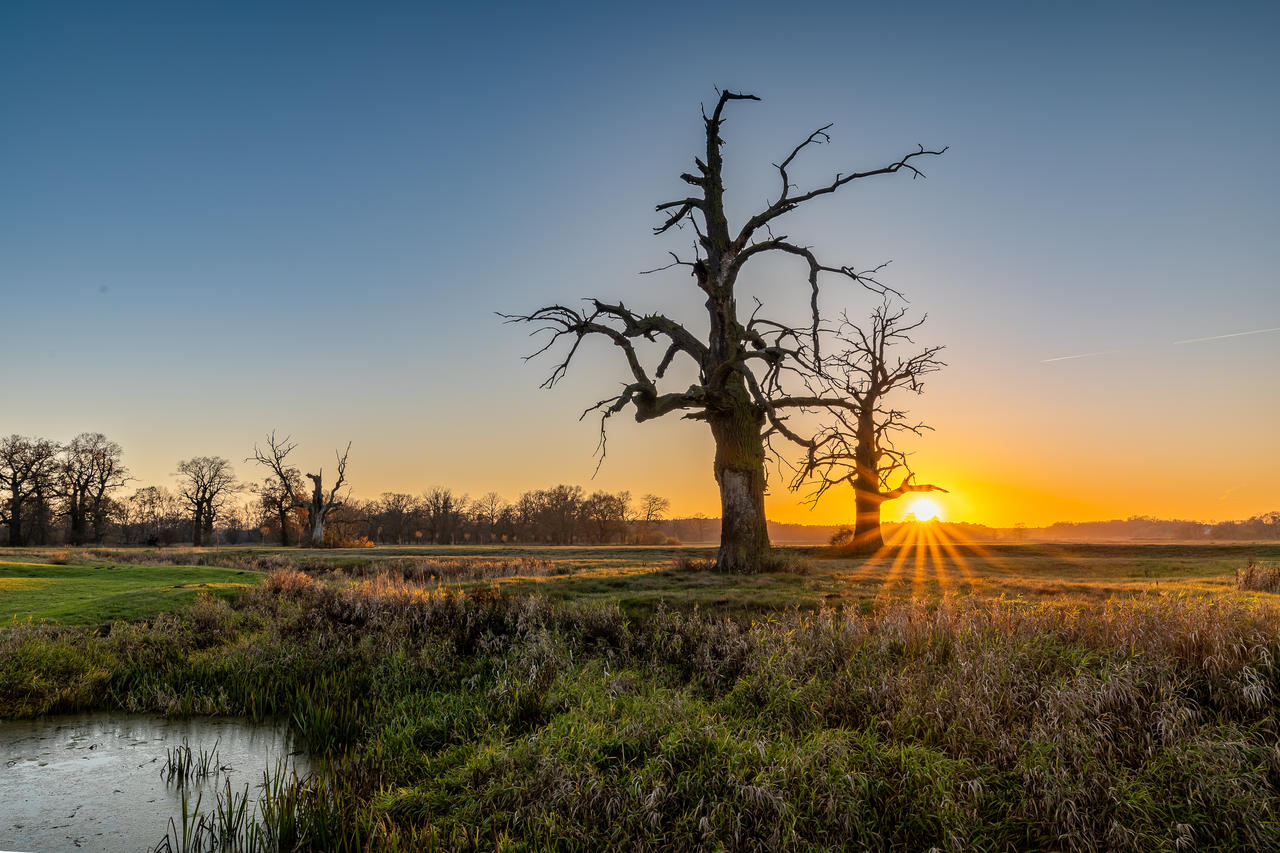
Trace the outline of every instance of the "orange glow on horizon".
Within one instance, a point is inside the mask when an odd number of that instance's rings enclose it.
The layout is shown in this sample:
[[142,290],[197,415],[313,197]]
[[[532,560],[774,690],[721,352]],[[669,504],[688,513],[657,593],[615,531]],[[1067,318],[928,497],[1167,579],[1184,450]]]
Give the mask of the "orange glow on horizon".
[[919,497],[910,501],[907,505],[905,518],[910,516],[919,521],[942,520],[942,510],[938,502],[932,498],[926,497]]

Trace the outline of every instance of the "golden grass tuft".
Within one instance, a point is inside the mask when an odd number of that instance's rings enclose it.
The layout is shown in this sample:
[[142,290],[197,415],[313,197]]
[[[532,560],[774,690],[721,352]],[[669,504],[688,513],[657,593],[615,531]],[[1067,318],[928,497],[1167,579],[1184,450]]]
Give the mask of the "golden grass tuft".
[[1236,571],[1236,587],[1242,590],[1275,593],[1280,592],[1280,564],[1269,564],[1254,560],[1250,560],[1244,569]]

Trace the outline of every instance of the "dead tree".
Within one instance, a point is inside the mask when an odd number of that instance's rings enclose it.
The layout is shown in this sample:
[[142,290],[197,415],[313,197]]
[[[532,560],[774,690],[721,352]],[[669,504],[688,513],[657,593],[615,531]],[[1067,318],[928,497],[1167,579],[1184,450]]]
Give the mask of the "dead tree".
[[332,509],[343,506],[343,502],[337,500],[337,495],[345,482],[345,473],[351,442],[349,442],[346,449],[340,454],[335,451],[337,462],[337,477],[333,486],[326,495],[322,484],[323,468],[316,474],[305,474],[307,478],[312,480],[314,486],[310,500],[305,506],[308,514],[308,533],[311,547],[324,547],[324,527],[327,516]]
[[[337,463],[337,480],[327,494],[323,487],[323,468],[316,474],[304,475],[314,483],[310,498],[299,497],[296,489],[298,469],[286,466],[285,461],[288,454],[296,447],[287,435],[284,439],[277,439],[274,430],[267,438],[269,454],[264,452],[255,444],[253,460],[270,468],[280,488],[282,507],[285,494],[292,495],[288,508],[303,507],[307,513],[306,543],[312,547],[323,547],[325,522],[331,510],[343,506],[343,502],[337,499],[339,492],[345,483],[345,473],[351,442],[341,454],[335,452]],[[286,521],[287,509],[281,512],[282,529]]]
[[852,404],[847,407],[827,407],[825,422],[811,441],[791,487],[795,489],[812,480],[816,483],[808,499],[816,503],[833,487],[847,483],[853,487],[855,500],[855,525],[852,539],[846,547],[853,552],[873,552],[882,547],[881,512],[882,504],[913,492],[947,491],[936,485],[915,483],[906,453],[895,444],[895,437],[905,434],[919,435],[932,428],[911,418],[906,411],[891,406],[887,398],[895,391],[907,390],[918,394],[923,391],[923,377],[946,366],[937,356],[942,346],[926,347],[907,357],[899,356],[894,348],[913,343],[911,336],[926,320],[908,322],[906,308],[894,307],[887,299],[873,314],[869,323],[861,327],[844,318],[836,335],[842,350],[819,361],[816,380],[818,394],[842,396]]
[[[508,321],[532,323],[551,337],[535,356],[566,340],[569,350],[542,385],[550,388],[563,377],[586,336],[602,336],[620,349],[631,375],[621,391],[584,411],[601,413],[601,455],[608,417],[631,408],[638,423],[676,412],[708,424],[715,442],[714,473],[722,497],[722,531],[717,566],[721,571],[758,571],[772,564],[764,509],[765,463],[774,435],[807,447],[807,441],[786,425],[789,410],[845,404],[840,399],[791,394],[784,381],[805,368],[798,346],[807,336],[816,354],[821,316],[818,303],[820,278],[831,276],[882,294],[886,289],[875,279],[876,269],[860,272],[853,267],[824,265],[810,248],[772,230],[786,213],[861,179],[904,171],[919,177],[916,159],[946,151],[916,150],[881,168],[838,174],[827,183],[801,193],[792,182],[789,171],[802,150],[827,141],[830,124],[811,133],[778,164],[779,186],[777,198],[732,231],[725,208],[721,132],[726,107],[731,101],[758,100],[755,96],[723,91],[709,117],[704,110],[705,154],[695,158],[696,171],[679,176],[694,189],[688,196],[656,205],[664,220],[654,230],[657,235],[688,225],[697,236],[691,261],[673,253],[670,267],[687,267],[705,299],[708,327],[705,341],[689,331],[689,327],[659,313],[638,314],[622,305],[589,298],[584,309],[551,304],[526,315],[503,315]],[[734,291],[743,268],[753,259],[779,252],[797,258],[807,272],[810,324],[806,330],[754,314],[743,320]],[[658,384],[678,357],[690,360],[697,371],[697,381],[685,390],[659,390]],[[640,348],[646,343],[658,345],[656,367],[647,367]]]

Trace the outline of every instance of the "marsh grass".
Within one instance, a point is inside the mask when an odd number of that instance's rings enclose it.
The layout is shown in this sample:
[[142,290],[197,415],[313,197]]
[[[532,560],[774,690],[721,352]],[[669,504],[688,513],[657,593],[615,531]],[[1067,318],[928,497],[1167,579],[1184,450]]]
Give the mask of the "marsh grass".
[[[810,561],[796,552],[776,549],[759,569],[758,574],[776,574],[807,575],[814,567]],[[672,566],[676,571],[717,572],[717,564],[713,553],[694,556],[684,552],[677,552],[672,558]]]
[[252,794],[248,784],[236,791],[228,778],[216,791],[212,808],[204,808],[203,792],[197,792],[194,802],[185,789],[182,794],[180,814],[170,819],[168,833],[151,849],[151,853],[269,853],[297,849],[302,839],[307,838],[316,850],[330,849],[325,843],[338,836],[341,823],[338,803],[331,802],[333,785],[327,785],[320,776],[300,777],[281,760],[264,772],[263,780]]
[[166,760],[160,771],[162,777],[169,783],[185,788],[190,782],[202,781],[219,770],[218,751],[218,741],[208,750],[201,748],[194,751],[185,737],[181,745],[166,749]]
[[388,572],[362,577],[279,570],[231,603],[205,595],[189,610],[99,632],[22,623],[0,631],[0,715],[19,716],[104,707],[170,714],[230,714],[287,720],[314,756],[315,775],[267,774],[257,815],[249,820],[239,792],[223,791],[211,807],[197,801],[171,830],[170,850],[220,849],[377,850],[478,849],[797,850],[815,849],[1080,850],[1269,849],[1280,847],[1280,603],[1259,596],[1166,593],[1106,601],[989,599],[887,600],[864,614],[852,608],[780,611],[751,621],[658,606],[644,619],[629,617],[615,604],[579,604],[503,594],[501,586],[455,587]]
[[1255,560],[1250,560],[1244,568],[1236,571],[1236,587],[1242,590],[1280,593],[1280,564],[1270,564]]

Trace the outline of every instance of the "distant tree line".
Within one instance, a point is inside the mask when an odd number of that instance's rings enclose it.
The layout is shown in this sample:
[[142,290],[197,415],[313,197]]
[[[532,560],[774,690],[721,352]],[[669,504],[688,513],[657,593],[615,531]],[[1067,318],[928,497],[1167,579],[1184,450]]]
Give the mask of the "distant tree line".
[[[346,543],[365,542],[384,545],[528,543],[559,545],[590,544],[664,544],[673,538],[666,517],[669,500],[649,493],[635,501],[628,491],[587,493],[581,486],[560,484],[549,488],[526,491],[512,502],[493,491],[474,499],[444,487],[434,487],[419,495],[389,491],[370,501],[349,501],[336,510],[330,522],[334,541]],[[260,516],[264,523],[262,533],[270,541],[288,540],[293,535],[288,530],[281,534],[278,516],[263,511]]]
[[104,541],[110,530],[115,508],[113,496],[130,478],[121,460],[123,449],[100,433],[84,433],[63,444],[41,438],[26,438],[14,434],[0,440],[0,524],[7,530],[7,541],[9,545],[44,544],[56,538],[74,544]]
[[1152,539],[1220,541],[1239,540],[1280,540],[1280,511],[1273,511],[1242,520],[1209,523],[1187,520],[1167,520],[1144,516],[1093,522],[1059,522],[1040,529],[1027,529],[1027,535],[1036,538],[1072,540],[1133,540]]
[[[373,500],[348,500],[331,510],[325,530],[326,546],[527,543],[562,545],[583,544],[667,544],[675,540],[678,526],[693,536],[714,534],[708,518],[692,519],[678,523],[665,518],[669,501],[653,494],[634,501],[628,491],[586,493],[580,486],[559,485],[546,489],[526,491],[512,503],[493,491],[475,499],[443,487],[434,487],[418,495],[390,491]],[[116,503],[114,539],[122,544],[170,544],[195,541],[191,503],[165,487],[149,486]],[[207,527],[202,541],[226,544],[311,542],[306,539],[307,515],[305,507],[293,507],[282,515],[273,491],[256,484],[250,487],[258,497],[243,504],[222,507],[214,517],[219,520],[216,529]]]
[[[321,489],[320,474],[308,474],[321,498],[312,497],[299,470],[284,464],[291,445],[272,434],[267,455],[255,451],[257,461],[279,461],[261,482],[241,483],[227,458],[201,455],[177,462],[175,488],[150,484],[124,494],[132,478],[122,460],[123,448],[100,433],[83,433],[67,443],[15,435],[0,439],[0,542],[13,546],[108,544],[142,545],[275,543],[400,545],[486,543],[597,544],[666,544],[677,538],[677,525],[668,519],[669,500],[649,493],[635,500],[629,491],[588,493],[580,486],[563,484],[525,492],[512,502],[492,491],[476,499],[439,486],[418,494],[387,492],[373,500],[354,500],[337,492],[345,482],[346,452],[338,454],[338,475],[328,491]],[[681,526],[695,540],[713,534],[706,518],[698,517]]]

